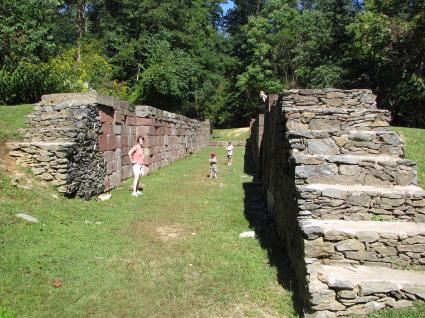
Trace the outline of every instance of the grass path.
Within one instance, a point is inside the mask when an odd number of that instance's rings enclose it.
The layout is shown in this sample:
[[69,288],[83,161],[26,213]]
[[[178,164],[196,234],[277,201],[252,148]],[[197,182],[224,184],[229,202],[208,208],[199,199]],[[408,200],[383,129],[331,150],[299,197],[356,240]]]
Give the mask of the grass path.
[[[51,189],[22,190],[12,187],[6,177],[1,178],[0,193],[0,312],[15,313],[17,317],[289,317],[295,316],[290,292],[282,288],[277,282],[277,269],[269,264],[267,253],[255,239],[239,239],[238,234],[250,228],[244,216],[244,183],[252,179],[243,172],[243,153],[239,148],[235,152],[235,163],[231,168],[224,165],[225,149],[216,149],[220,160],[218,180],[207,179],[209,149],[180,161],[145,178],[146,191],[142,197],[131,198],[127,182],[122,188],[113,191],[111,200],[103,202],[72,200],[56,197]],[[31,225],[18,220],[14,215],[20,212],[25,212],[40,219],[40,223]],[[53,287],[53,280],[61,280],[61,288]]]

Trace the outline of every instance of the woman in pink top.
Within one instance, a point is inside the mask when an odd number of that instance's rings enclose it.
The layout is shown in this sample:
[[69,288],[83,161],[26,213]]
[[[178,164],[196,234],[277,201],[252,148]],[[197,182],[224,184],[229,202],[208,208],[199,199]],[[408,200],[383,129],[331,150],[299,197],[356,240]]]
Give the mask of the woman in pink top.
[[137,196],[141,194],[142,194],[138,189],[139,177],[144,175],[145,173],[144,158],[144,154],[143,147],[144,139],[141,135],[137,139],[138,144],[135,145],[128,153],[128,155],[133,165],[134,180],[133,185],[133,189],[132,196]]

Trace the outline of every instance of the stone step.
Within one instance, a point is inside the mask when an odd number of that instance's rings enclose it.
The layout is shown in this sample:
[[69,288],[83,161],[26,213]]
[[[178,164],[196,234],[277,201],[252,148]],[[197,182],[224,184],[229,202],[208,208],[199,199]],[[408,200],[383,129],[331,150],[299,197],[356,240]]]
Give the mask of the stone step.
[[419,268],[425,269],[425,223],[384,222],[374,221],[317,220],[304,220],[300,222],[300,227],[304,237],[304,250],[306,258],[311,258],[310,262],[316,260],[326,264],[341,264],[368,265],[398,268],[414,265]]
[[402,159],[395,156],[375,155],[307,155],[293,153],[293,157],[296,165],[295,170],[295,181],[297,185],[317,183],[349,185],[362,185],[381,186],[396,185],[405,186],[417,184],[416,162],[410,160]]
[[353,109],[331,108],[326,109],[314,107],[300,107],[296,108],[292,107],[283,107],[282,111],[286,128],[287,131],[310,130],[379,130],[381,131],[387,129],[391,120],[391,115],[387,110],[369,109]]
[[32,128],[20,129],[20,131],[23,135],[25,139],[37,142],[41,141],[42,142],[48,142],[52,140],[72,140],[78,137],[78,135],[81,131],[81,129],[73,127],[63,127],[59,128],[49,127],[44,128]]
[[390,131],[360,131],[314,130],[299,130],[297,131],[291,131],[286,133],[286,137],[294,153],[322,155],[350,154],[379,154],[392,155],[402,157],[404,156],[404,143],[402,139],[397,133]]
[[376,95],[373,94],[371,90],[366,89],[358,90],[346,90],[330,88],[322,90],[312,89],[297,89],[287,90],[281,93],[282,103],[285,105],[292,105],[295,107],[312,107],[312,106],[325,108],[334,107],[346,108],[365,109],[376,109]]
[[407,186],[394,186],[388,187],[345,185],[344,186],[332,184],[311,184],[298,187],[298,205],[301,210],[299,214],[301,218],[326,219],[365,220],[386,220],[384,221],[396,220],[420,222],[425,222],[425,190],[413,185]]
[[357,266],[340,266],[321,265],[317,266],[309,266],[309,282],[307,286],[307,293],[309,297],[310,310],[304,317],[334,317],[352,315],[364,315],[370,312],[385,308],[399,308],[411,306],[413,300],[425,300],[425,272],[408,271],[392,269],[383,267]]

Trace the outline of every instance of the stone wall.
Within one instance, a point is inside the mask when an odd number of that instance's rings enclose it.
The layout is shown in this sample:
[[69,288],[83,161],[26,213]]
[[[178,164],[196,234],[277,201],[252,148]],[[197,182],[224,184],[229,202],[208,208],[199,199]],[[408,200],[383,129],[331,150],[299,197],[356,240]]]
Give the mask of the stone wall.
[[251,153],[253,162],[254,160],[254,165],[256,169],[256,173],[257,177],[261,177],[261,161],[262,143],[264,128],[264,114],[259,114],[256,118],[251,121],[250,126],[249,149]]
[[122,181],[132,176],[131,164],[127,154],[129,150],[136,142],[137,136],[143,136],[145,140],[144,149],[147,174],[199,150],[207,145],[210,131],[209,122],[202,122],[147,106],[136,106],[113,97],[90,94],[55,94],[43,96],[41,102],[35,105],[34,112],[26,118],[28,128],[24,130],[25,141],[7,144],[11,149],[10,155],[16,158],[19,164],[30,167],[34,175],[58,187],[59,191],[67,195],[87,198],[119,186]]
[[410,305],[412,300],[425,298],[425,225],[416,222],[425,222],[425,191],[416,186],[416,163],[404,158],[404,142],[397,134],[387,129],[391,117],[387,111],[377,109],[374,96],[370,90],[349,90],[326,89],[322,90],[288,90],[277,96],[269,96],[269,107],[265,114],[262,148],[262,186],[268,209],[276,221],[278,232],[286,246],[297,280],[296,289],[307,317],[332,317],[366,313],[370,311],[387,307],[401,307]]

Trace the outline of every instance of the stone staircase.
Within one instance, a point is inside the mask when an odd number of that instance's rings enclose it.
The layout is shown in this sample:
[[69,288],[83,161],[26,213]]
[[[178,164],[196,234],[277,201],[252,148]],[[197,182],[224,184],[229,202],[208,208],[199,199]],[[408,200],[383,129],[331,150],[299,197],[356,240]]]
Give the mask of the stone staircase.
[[[268,115],[269,123],[274,121],[274,127],[265,128],[270,130],[265,151],[273,151],[281,157],[276,164],[266,164],[266,185],[269,209],[273,210],[295,269],[306,317],[328,317],[347,316],[353,314],[364,315],[369,312],[387,307],[396,308],[408,306],[415,300],[425,299],[425,223],[425,195],[425,191],[417,186],[416,162],[404,159],[404,141],[395,133],[388,130],[390,117],[387,111],[376,109],[375,96],[368,90],[328,90],[295,90],[284,92],[272,106],[279,109],[270,112],[280,113],[281,119],[272,114]],[[282,119],[282,130],[276,128]],[[277,139],[284,134],[283,142]],[[275,181],[284,177],[287,181]]]

